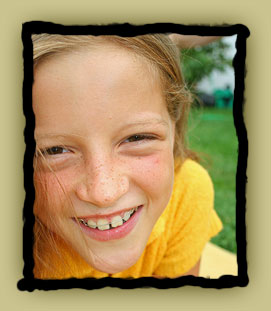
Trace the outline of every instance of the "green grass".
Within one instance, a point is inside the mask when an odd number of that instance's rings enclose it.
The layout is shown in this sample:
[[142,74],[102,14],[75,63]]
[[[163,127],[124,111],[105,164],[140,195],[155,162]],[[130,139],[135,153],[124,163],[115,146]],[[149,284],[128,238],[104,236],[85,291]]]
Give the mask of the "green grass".
[[217,236],[212,239],[212,242],[236,254],[235,223],[236,198],[235,193],[235,180],[237,164],[238,150],[238,141],[233,121],[232,110],[228,109],[206,108],[192,109],[189,124],[189,145],[191,149],[198,152],[201,159],[201,163],[208,171],[213,181],[215,190],[215,208],[224,226],[223,231]]

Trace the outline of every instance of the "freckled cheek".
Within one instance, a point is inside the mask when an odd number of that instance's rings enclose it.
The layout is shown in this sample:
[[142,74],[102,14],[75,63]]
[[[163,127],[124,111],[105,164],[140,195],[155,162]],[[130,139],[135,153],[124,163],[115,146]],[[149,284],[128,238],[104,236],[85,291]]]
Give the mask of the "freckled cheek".
[[49,172],[41,172],[37,174],[36,173],[34,178],[35,182],[36,200],[35,205],[35,213],[40,217],[44,219],[48,213],[52,215],[59,215],[59,213],[66,213],[64,208],[67,204],[69,196],[73,187],[72,181],[74,180],[72,174],[65,173],[59,174],[61,173],[56,174]]
[[173,160],[170,155],[166,154],[154,154],[152,155],[138,158],[131,167],[132,171],[132,175],[136,182],[141,186],[151,193],[156,194],[162,191],[166,191],[170,192],[172,187],[173,177],[174,172],[173,167]]

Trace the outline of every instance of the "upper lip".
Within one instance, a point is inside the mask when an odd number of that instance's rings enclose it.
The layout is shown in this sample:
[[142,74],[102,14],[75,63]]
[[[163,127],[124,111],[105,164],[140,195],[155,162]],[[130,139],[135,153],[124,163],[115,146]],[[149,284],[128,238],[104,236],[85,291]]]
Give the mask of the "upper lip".
[[106,219],[110,219],[114,217],[114,216],[121,215],[128,211],[133,210],[131,209],[136,208],[141,206],[143,205],[137,205],[132,207],[120,210],[113,213],[107,214],[95,214],[84,216],[76,216],[77,219],[82,219],[86,220],[91,219],[102,219],[100,218]]

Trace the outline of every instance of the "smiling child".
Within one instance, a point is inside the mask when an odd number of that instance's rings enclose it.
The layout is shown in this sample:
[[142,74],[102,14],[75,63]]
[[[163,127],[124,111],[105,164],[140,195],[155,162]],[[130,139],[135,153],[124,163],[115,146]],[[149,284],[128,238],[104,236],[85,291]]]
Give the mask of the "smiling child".
[[180,71],[178,51],[166,35],[148,35],[128,38],[113,36],[68,36],[43,34],[33,36],[34,60],[33,108],[35,116],[35,129],[36,151],[34,162],[34,178],[36,193],[34,212],[36,218],[34,254],[35,263],[34,274],[36,278],[51,279],[102,277],[176,277],[186,274],[197,275],[201,254],[206,242],[221,230],[222,225],[213,208],[213,187],[209,175],[195,160],[196,156],[187,149],[185,135],[187,117],[191,99],[187,91]]

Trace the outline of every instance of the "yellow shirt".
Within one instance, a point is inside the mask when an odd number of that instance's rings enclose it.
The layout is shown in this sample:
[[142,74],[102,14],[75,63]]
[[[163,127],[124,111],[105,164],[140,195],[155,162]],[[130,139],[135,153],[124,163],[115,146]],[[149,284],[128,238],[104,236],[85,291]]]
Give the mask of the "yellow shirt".
[[90,266],[78,255],[62,241],[57,241],[57,245],[60,249],[61,253],[61,259],[50,252],[46,251],[46,255],[47,259],[54,262],[56,268],[52,273],[43,268],[42,273],[35,273],[35,278],[50,279],[60,279],[73,277],[80,278],[85,278],[90,277],[99,278],[111,276],[117,278],[127,278],[131,277],[136,278],[156,275],[164,277],[176,277],[181,275],[190,270],[199,260],[204,247],[207,242],[222,229],[222,224],[213,207],[214,199],[214,194],[212,182],[206,170],[197,163],[188,159],[183,164],[175,173],[173,193],[169,202],[166,208],[154,227],[144,251],[139,259],[133,266],[126,270],[112,275],[95,270]]

